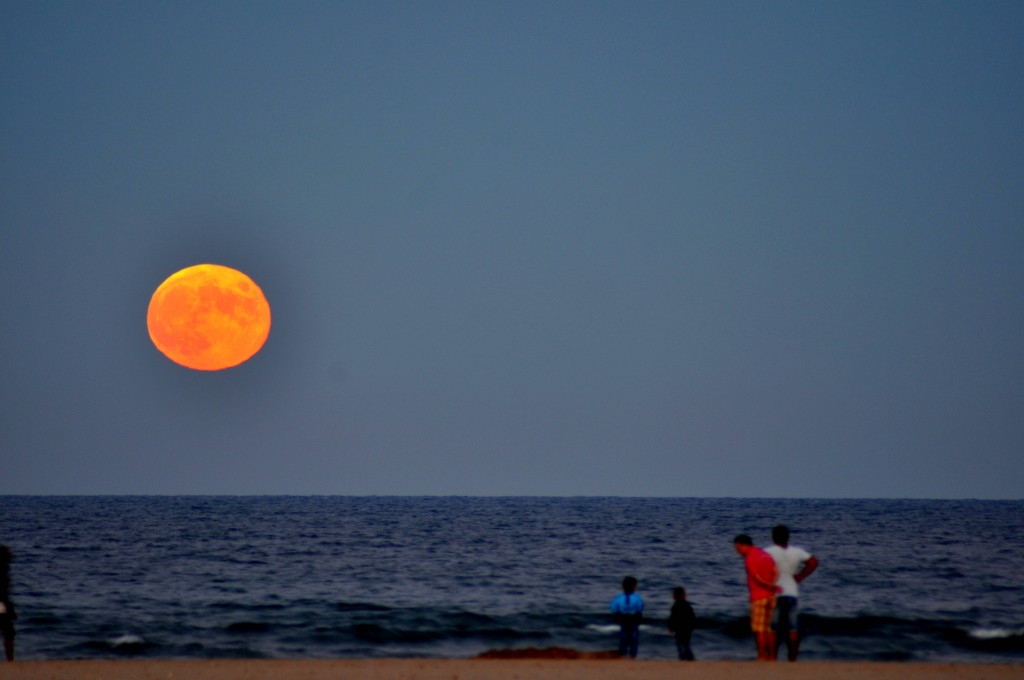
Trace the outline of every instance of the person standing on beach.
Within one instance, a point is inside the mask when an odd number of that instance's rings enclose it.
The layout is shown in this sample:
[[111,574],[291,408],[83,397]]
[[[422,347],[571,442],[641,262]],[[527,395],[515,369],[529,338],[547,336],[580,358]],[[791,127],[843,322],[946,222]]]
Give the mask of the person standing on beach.
[[745,533],[734,537],[734,549],[744,558],[750,599],[750,608],[751,628],[754,633],[759,661],[773,661],[775,657],[775,644],[771,626],[771,620],[778,588],[776,584],[778,577],[778,570],[772,557],[765,551],[753,545],[751,537]]
[[774,559],[779,573],[778,583],[780,590],[776,604],[775,649],[776,657],[782,642],[786,643],[788,660],[794,663],[797,659],[799,644],[798,613],[798,585],[818,567],[818,560],[803,548],[789,545],[790,531],[786,525],[778,525],[772,529],[772,537],[774,544],[764,550]]
[[686,590],[682,587],[674,587],[673,592],[673,604],[667,624],[670,631],[674,633],[679,660],[691,661],[695,660],[691,647],[691,637],[696,625],[696,617],[692,607],[686,598]]
[[13,560],[13,552],[5,545],[0,545],[0,629],[2,633],[7,662],[14,662],[14,643],[15,633],[14,622],[17,617],[13,604],[10,599],[10,564]]
[[639,630],[644,607],[644,602],[640,594],[636,592],[638,584],[637,579],[628,575],[622,582],[622,593],[618,595],[611,601],[610,609],[615,621],[620,625],[619,656],[626,656],[628,652],[629,657],[635,659],[638,652]]

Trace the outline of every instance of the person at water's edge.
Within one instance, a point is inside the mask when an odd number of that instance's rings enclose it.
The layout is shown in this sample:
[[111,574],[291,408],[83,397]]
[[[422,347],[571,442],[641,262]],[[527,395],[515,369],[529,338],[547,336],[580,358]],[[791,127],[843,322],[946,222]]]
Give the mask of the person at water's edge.
[[778,571],[774,561],[769,554],[754,545],[750,536],[741,533],[734,538],[734,548],[744,559],[750,602],[750,621],[757,648],[757,657],[759,661],[775,661],[775,644],[771,624],[772,614],[778,589],[777,585]]
[[673,604],[667,624],[670,631],[674,633],[679,660],[691,661],[695,660],[691,645],[691,638],[696,625],[696,617],[692,607],[686,598],[686,590],[682,587],[674,587],[673,592]]
[[622,582],[622,593],[613,598],[610,609],[614,619],[620,626],[619,649],[620,656],[628,656],[635,659],[638,653],[639,633],[639,627],[643,617],[644,602],[640,594],[636,592],[638,584],[637,579],[628,575]]
[[5,545],[0,545],[0,633],[2,633],[6,657],[9,662],[14,660],[14,646],[15,632],[14,621],[18,618],[10,596],[10,564],[13,560],[13,552]]
[[780,591],[776,599],[774,622],[775,656],[783,643],[787,645],[787,659],[793,663],[797,660],[799,645],[798,610],[799,584],[817,569],[819,563],[817,559],[804,549],[789,544],[790,532],[786,525],[778,525],[772,530],[773,545],[764,549],[774,560],[779,571],[778,584]]

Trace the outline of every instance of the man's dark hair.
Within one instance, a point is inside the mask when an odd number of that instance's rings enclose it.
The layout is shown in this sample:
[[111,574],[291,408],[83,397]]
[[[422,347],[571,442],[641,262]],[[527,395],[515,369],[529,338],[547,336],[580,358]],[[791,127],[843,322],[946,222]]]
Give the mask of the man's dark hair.
[[622,580],[622,587],[624,591],[630,593],[635,592],[638,582],[636,578],[632,576],[628,576]]
[[789,528],[785,525],[776,525],[772,531],[772,536],[773,542],[779,545],[788,544],[790,535]]
[[752,546],[753,542],[750,536],[746,534],[738,534],[734,539],[734,543],[737,544]]

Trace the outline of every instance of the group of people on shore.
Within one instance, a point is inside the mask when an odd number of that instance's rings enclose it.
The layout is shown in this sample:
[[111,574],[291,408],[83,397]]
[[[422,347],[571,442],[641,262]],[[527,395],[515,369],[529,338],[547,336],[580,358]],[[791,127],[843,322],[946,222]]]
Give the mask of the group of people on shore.
[[[733,541],[735,550],[744,560],[750,603],[750,625],[755,638],[758,661],[774,661],[781,646],[786,644],[788,661],[796,661],[799,649],[798,604],[799,584],[818,568],[819,561],[805,549],[789,544],[790,532],[786,525],[778,525],[771,530],[773,544],[763,549],[755,546],[749,534],[738,534]],[[622,582],[623,592],[611,600],[610,611],[620,627],[619,655],[636,659],[639,643],[639,626],[643,620],[644,600],[637,591],[638,583],[636,577],[628,576]],[[679,660],[695,660],[690,643],[697,621],[693,608],[687,600],[685,588],[677,587],[673,589],[673,606],[667,622],[668,629],[674,634]]]
[[[750,620],[756,643],[758,660],[775,660],[781,644],[786,643],[789,661],[796,661],[799,647],[798,608],[799,584],[818,568],[818,560],[804,549],[789,544],[790,532],[786,525],[778,525],[772,531],[773,544],[764,549],[756,547],[748,534],[739,534],[734,539],[734,548],[744,559],[750,602]],[[611,600],[611,613],[620,626],[619,655],[636,659],[639,643],[639,627],[643,620],[644,600],[638,591],[638,580],[628,575],[622,582],[622,592]],[[697,618],[682,586],[673,588],[673,605],[667,623],[668,629],[674,634],[679,660],[694,660],[691,644],[692,634],[697,625]],[[16,612],[10,598],[10,565],[14,553],[6,546],[0,544],[0,628],[8,661],[13,661]]]

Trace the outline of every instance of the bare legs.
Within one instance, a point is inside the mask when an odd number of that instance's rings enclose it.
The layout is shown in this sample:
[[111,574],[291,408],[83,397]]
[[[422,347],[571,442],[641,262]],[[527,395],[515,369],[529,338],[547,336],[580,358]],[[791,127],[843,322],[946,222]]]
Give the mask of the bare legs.
[[776,658],[776,647],[775,634],[772,632],[759,632],[755,634],[758,656],[758,661],[774,661]]

